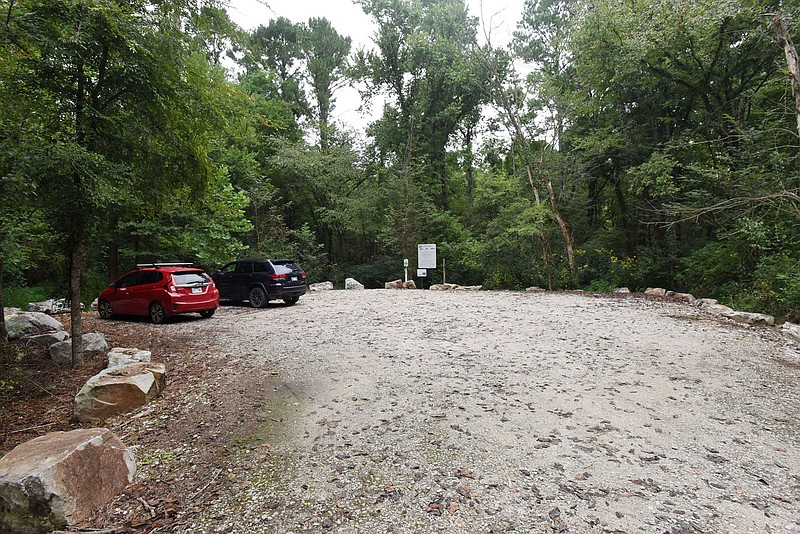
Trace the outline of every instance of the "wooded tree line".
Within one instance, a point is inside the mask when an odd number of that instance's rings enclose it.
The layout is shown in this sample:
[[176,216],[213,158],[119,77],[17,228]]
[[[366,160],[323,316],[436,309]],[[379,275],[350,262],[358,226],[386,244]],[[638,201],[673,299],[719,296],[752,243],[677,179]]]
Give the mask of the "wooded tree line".
[[[249,32],[235,26],[219,0],[3,0],[0,42],[0,195],[0,279],[7,289],[43,285],[70,295],[74,304],[91,301],[103,285],[140,261],[191,261],[211,270],[236,257],[288,256],[297,259],[315,281],[353,276],[372,288],[401,275],[403,257],[415,262],[417,243],[436,243],[450,281],[501,289],[537,286],[556,289],[660,286],[717,298],[735,306],[800,320],[800,80],[792,37],[800,7],[797,1],[528,0],[510,47],[494,46],[489,26],[470,16],[463,0],[355,0],[377,25],[373,48],[357,49],[323,17],[297,23],[278,17]],[[355,84],[367,102],[382,102],[382,113],[362,137],[335,120],[337,90]],[[73,313],[73,329],[80,329],[79,314]]]

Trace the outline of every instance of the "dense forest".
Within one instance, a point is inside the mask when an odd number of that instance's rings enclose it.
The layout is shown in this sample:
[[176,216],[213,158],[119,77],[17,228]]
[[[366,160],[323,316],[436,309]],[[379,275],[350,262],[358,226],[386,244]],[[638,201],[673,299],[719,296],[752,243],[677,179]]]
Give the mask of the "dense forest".
[[[249,33],[233,24],[222,0],[3,0],[0,25],[0,281],[7,306],[35,295],[71,297],[73,308],[92,301],[103,286],[141,261],[190,261],[210,271],[238,257],[294,257],[314,282],[354,277],[370,288],[401,277],[403,257],[415,264],[418,243],[436,243],[450,281],[493,289],[542,288],[603,290],[658,286],[716,298],[739,309],[773,313],[785,319],[800,320],[800,76],[792,37],[800,26],[798,1],[738,0],[528,0],[509,47],[494,46],[489,28],[468,13],[464,0],[354,0],[377,24],[372,46],[357,49],[323,17],[297,22],[275,17]],[[337,91],[348,85],[358,87],[366,103],[379,95],[383,111],[362,136],[334,120]]]

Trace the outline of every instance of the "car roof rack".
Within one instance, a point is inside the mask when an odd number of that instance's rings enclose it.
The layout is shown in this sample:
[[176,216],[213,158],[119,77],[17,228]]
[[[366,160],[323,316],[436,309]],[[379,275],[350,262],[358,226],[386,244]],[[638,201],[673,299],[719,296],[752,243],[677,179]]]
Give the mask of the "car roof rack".
[[148,263],[136,264],[136,268],[159,267],[179,267],[190,266],[194,265],[190,262],[184,262],[182,263]]

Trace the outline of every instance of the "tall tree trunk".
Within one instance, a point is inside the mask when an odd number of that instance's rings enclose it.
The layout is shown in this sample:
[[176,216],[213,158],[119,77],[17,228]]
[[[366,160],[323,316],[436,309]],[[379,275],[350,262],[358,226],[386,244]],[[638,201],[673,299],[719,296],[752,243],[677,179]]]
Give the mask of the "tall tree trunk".
[[108,252],[108,259],[107,276],[109,285],[119,277],[119,246],[115,238],[109,243]]
[[0,351],[3,352],[7,349],[8,341],[8,336],[5,319],[4,310],[3,288],[4,286],[4,262],[2,257],[0,257]]
[[437,174],[439,175],[440,185],[440,207],[444,210],[449,210],[449,196],[447,180],[446,150],[442,150],[438,156],[437,168]]
[[71,327],[72,349],[72,366],[77,367],[83,365],[83,351],[81,315],[81,276],[83,257],[83,243],[81,238],[73,242],[71,246],[69,268],[69,281],[71,308]]
[[577,286],[577,275],[575,265],[574,248],[570,232],[566,222],[562,216],[558,207],[557,200],[550,178],[545,178],[544,180],[553,212],[558,224],[566,247],[571,280],[573,286]]
[[778,43],[784,50],[791,82],[792,92],[795,98],[795,111],[797,123],[798,135],[800,137],[800,62],[796,48],[792,40],[787,26],[782,16],[776,14],[773,18],[773,23],[777,35]]
[[473,147],[474,129],[472,124],[468,124],[464,133],[464,170],[467,182],[467,196],[470,207],[472,207],[474,200],[474,160]]
[[[544,262],[545,270],[548,282],[548,290],[553,291],[552,262],[552,256],[549,239],[544,225],[541,225],[540,230],[540,236],[542,247],[542,258]],[[535,183],[533,173],[530,164],[526,160],[524,164],[526,173],[533,191],[535,203],[537,207],[541,205],[541,200],[538,187]]]
[[119,277],[119,243],[116,234],[117,227],[119,223],[119,216],[112,210],[108,218],[108,225],[110,233],[110,239],[108,243],[108,254],[107,277],[108,284],[114,281]]
[[[573,284],[577,284],[577,273],[575,265],[574,250],[571,234],[565,220],[561,215],[554,189],[550,180],[546,175],[543,164],[544,154],[544,149],[539,157],[538,171],[547,191],[553,213],[559,226],[567,253],[570,275]],[[532,157],[526,136],[521,124],[519,116],[514,111],[504,94],[503,99],[503,106],[518,143],[521,145],[530,184],[536,193],[538,205],[538,191],[532,171]]]

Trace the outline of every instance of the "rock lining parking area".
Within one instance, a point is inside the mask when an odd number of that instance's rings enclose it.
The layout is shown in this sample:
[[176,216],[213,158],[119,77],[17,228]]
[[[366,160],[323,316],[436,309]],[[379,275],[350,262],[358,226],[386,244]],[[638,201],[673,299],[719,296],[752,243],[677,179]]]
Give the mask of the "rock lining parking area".
[[113,421],[111,428],[136,448],[141,467],[137,486],[115,502],[95,524],[130,521],[141,498],[150,508],[149,528],[168,532],[800,532],[800,351],[774,329],[741,325],[687,305],[641,297],[565,293],[370,291],[327,291],[304,296],[296,306],[271,305],[264,309],[225,306],[210,320],[184,320],[163,326],[135,323],[122,326],[184,337],[186,349],[160,354],[175,378],[163,397],[133,419]]

